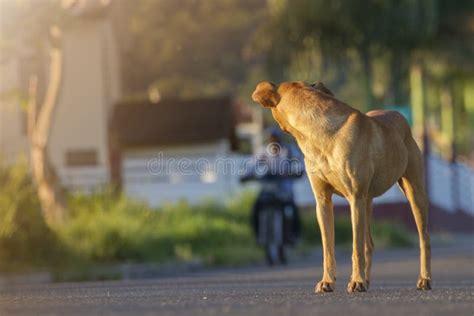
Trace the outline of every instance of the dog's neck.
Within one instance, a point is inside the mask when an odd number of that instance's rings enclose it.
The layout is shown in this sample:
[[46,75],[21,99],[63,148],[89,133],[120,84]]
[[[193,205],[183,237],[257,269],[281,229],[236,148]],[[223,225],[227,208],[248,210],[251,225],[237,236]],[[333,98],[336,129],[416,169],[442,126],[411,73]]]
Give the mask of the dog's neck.
[[333,97],[321,92],[309,91],[308,93],[304,93],[284,95],[280,103],[277,107],[272,109],[273,116],[283,130],[293,135],[304,155],[308,168],[313,163],[319,166],[323,166],[325,161],[329,161],[333,155],[336,142],[333,141],[339,131],[360,112]]
[[[303,95],[296,96],[292,95],[284,96],[280,105],[272,111],[274,117],[283,129],[293,135],[301,145],[309,141],[317,147],[322,147],[326,145],[326,140],[336,134],[353,114],[358,111],[331,96],[321,92],[311,91]],[[293,105],[298,102],[298,107]],[[289,104],[294,106],[288,107]]]

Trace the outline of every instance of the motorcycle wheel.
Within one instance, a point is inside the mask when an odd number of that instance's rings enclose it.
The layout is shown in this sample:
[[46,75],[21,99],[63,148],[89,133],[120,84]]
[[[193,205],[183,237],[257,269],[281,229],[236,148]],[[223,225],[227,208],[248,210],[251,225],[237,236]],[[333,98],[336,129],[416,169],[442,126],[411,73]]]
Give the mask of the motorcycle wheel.
[[286,263],[287,265],[287,259],[284,246],[282,245],[280,245],[278,253],[280,263],[285,265]]

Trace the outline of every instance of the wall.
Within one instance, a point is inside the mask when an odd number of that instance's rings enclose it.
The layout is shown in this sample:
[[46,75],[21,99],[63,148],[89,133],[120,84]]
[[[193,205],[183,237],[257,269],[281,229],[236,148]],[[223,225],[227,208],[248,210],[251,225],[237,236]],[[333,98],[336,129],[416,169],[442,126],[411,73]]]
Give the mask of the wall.
[[[108,120],[112,105],[118,101],[120,94],[119,64],[110,23],[106,20],[100,19],[83,19],[78,26],[63,30],[64,65],[63,72],[63,83],[58,101],[58,105],[54,119],[51,132],[50,155],[53,162],[66,185],[74,185],[78,183],[104,183],[108,181]],[[65,157],[67,150],[97,150],[97,166],[67,167]]]

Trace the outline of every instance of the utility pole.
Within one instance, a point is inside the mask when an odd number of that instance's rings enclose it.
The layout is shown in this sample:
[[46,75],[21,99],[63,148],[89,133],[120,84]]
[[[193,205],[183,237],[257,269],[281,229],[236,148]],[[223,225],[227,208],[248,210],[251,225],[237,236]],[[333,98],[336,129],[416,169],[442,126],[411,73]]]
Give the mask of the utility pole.
[[429,199],[429,172],[430,172],[428,163],[430,150],[429,147],[429,142],[426,119],[426,98],[425,75],[422,63],[418,61],[413,63],[410,68],[410,82],[411,104],[413,120],[413,133],[422,151],[424,160],[425,180],[425,187]]
[[459,177],[457,165],[457,145],[456,141],[457,107],[455,102],[453,99],[453,87],[450,85],[444,85],[441,90],[440,100],[441,108],[441,119],[442,135],[447,139],[450,165],[451,197],[453,205],[453,210],[456,212],[460,210],[460,198],[459,194],[460,190],[459,183]]

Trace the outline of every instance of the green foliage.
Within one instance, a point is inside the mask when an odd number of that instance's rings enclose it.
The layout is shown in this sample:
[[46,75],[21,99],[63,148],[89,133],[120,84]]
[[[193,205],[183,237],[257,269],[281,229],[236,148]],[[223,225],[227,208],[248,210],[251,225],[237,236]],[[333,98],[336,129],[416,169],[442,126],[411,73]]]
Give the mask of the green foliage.
[[110,190],[105,190],[91,195],[75,194],[69,197],[69,206],[70,216],[64,225],[48,228],[41,215],[35,187],[30,180],[27,163],[22,163],[8,168],[0,162],[0,220],[2,224],[0,228],[0,270],[5,271],[21,271],[43,267],[62,271],[88,269],[88,267],[121,262],[155,262],[198,261],[208,264],[233,265],[261,260],[262,255],[255,243],[249,223],[249,214],[254,198],[252,194],[246,194],[223,204],[210,201],[193,206],[183,201],[158,208],[152,208],[143,203],[129,199]]
[[[425,80],[426,90],[452,89],[454,111],[458,117],[452,119],[458,127],[455,141],[460,153],[468,157],[472,151],[472,143],[466,136],[472,134],[468,119],[471,112],[462,96],[462,85],[467,87],[474,74],[472,30],[469,26],[474,16],[474,0],[449,1],[429,0],[329,0],[274,0],[269,2],[270,15],[263,30],[257,39],[258,47],[266,56],[268,76],[274,81],[301,80],[309,82],[321,80],[334,91],[338,98],[363,111],[388,106],[410,104],[410,94],[413,90],[409,83],[409,68],[415,62],[420,63],[426,71]],[[436,100],[427,102],[429,109],[425,115],[430,123],[436,121],[443,107],[439,107],[439,95]],[[441,129],[438,124],[429,128]]]
[[124,65],[124,70],[127,75],[124,78],[127,93],[146,91],[150,85],[156,86],[164,97],[193,98],[191,97],[230,94],[234,94],[245,77],[252,60],[248,48],[251,37],[262,16],[262,12],[265,7],[265,1],[245,0],[203,1],[185,0],[177,1],[159,0],[145,0],[138,2],[121,2],[121,12],[116,19],[118,25],[125,29],[124,36],[120,36]]
[[246,196],[232,201],[225,205],[214,202],[206,202],[194,207],[183,201],[178,203],[165,205],[157,209],[151,208],[146,205],[108,191],[104,191],[90,196],[76,195],[71,198],[69,205],[72,213],[68,223],[56,229],[60,238],[70,250],[78,256],[94,262],[119,262],[123,261],[140,262],[157,262],[198,260],[208,264],[230,264],[258,260],[260,256],[254,241],[248,220],[252,197]]
[[[85,260],[102,263],[108,263],[128,261],[134,262],[200,261],[209,264],[232,264],[245,263],[261,260],[261,252],[256,246],[249,222],[250,210],[255,197],[250,193],[233,199],[225,204],[209,201],[196,205],[191,205],[184,201],[164,205],[158,208],[151,208],[142,203],[128,199],[122,195],[116,195],[110,191],[104,191],[91,195],[75,195],[70,199],[71,218],[67,224],[56,229],[61,241],[65,243],[69,250]],[[403,228],[393,224],[376,222],[372,226],[373,236],[377,243],[384,246],[411,246],[410,234]],[[303,242],[309,246],[320,245],[320,234],[313,214],[303,213]],[[336,244],[349,244],[352,239],[352,230],[350,220],[346,218],[336,218]]]
[[399,224],[382,221],[372,223],[371,228],[372,234],[376,247],[409,247],[414,245],[412,235],[404,227]]
[[[412,234],[407,231],[404,227],[398,224],[381,221],[373,221],[371,224],[371,231],[376,247],[406,247],[413,246]],[[304,246],[321,246],[321,240],[320,233],[315,214],[307,211],[302,213],[303,238]],[[352,242],[352,225],[349,217],[336,217],[335,222],[335,240],[336,244],[347,245]]]
[[[302,50],[311,41],[316,41],[323,52],[333,55],[344,55],[352,49],[362,50],[366,49],[407,51],[423,47],[432,47],[443,41],[446,32],[452,31],[451,35],[460,36],[467,27],[462,22],[472,14],[474,6],[471,1],[389,0],[380,1],[376,0],[349,0],[341,1],[307,0],[290,1],[284,0],[276,0],[271,2],[272,12],[266,35],[271,37],[270,60],[285,64],[290,60],[293,52]],[[276,44],[279,49],[275,49]]]
[[39,203],[37,199],[36,190],[29,176],[27,163],[24,161],[10,168],[0,162],[0,185],[1,189],[0,196],[0,268],[5,269],[21,269],[28,266],[41,266],[49,264],[52,259],[56,257],[57,241],[53,233],[46,225],[40,212]]

